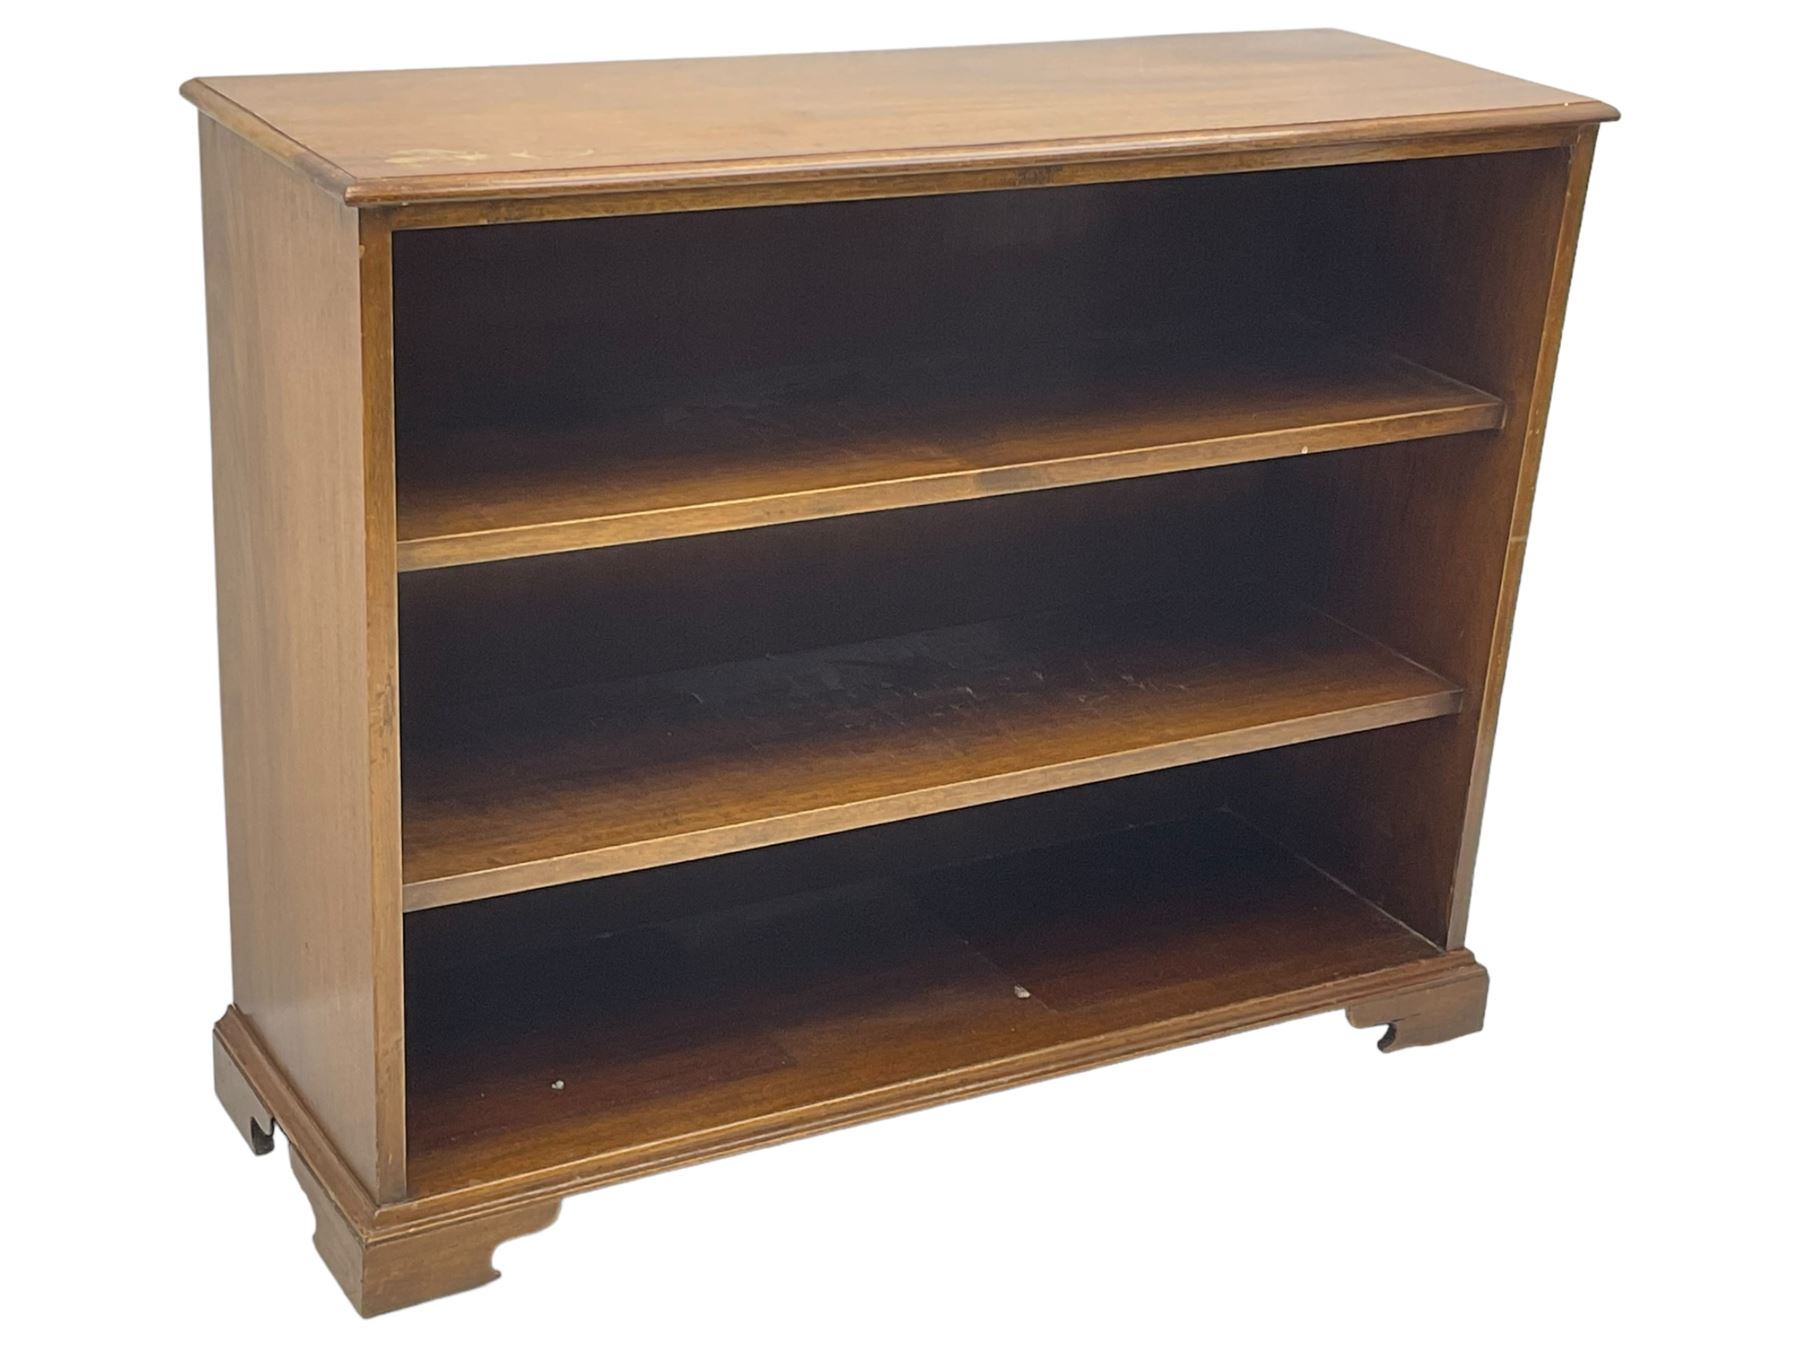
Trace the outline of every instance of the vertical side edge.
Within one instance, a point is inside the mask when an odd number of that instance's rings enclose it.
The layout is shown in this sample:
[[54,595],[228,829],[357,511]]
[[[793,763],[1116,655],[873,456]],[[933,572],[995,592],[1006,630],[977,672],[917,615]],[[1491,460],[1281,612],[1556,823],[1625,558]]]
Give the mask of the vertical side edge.
[[1265,527],[1282,541],[1276,566],[1282,579],[1344,622],[1391,645],[1464,687],[1468,700],[1458,717],[1367,738],[1299,745],[1242,765],[1230,796],[1251,819],[1435,943],[1455,950],[1464,942],[1474,856],[1535,468],[1593,132],[1590,127],[1562,147],[1324,171],[1292,183],[1299,302],[1341,329],[1504,398],[1510,412],[1502,426],[1457,443],[1409,442],[1315,463],[1279,461],[1270,466]]
[[1568,150],[1568,170],[1549,293],[1543,320],[1531,392],[1523,411],[1525,430],[1502,582],[1477,720],[1476,740],[1448,922],[1448,946],[1461,947],[1465,941],[1474,870],[1492,758],[1504,674],[1515,616],[1526,540],[1540,462],[1552,388],[1572,280],[1573,266],[1597,136],[1597,126],[1583,127]]
[[401,1199],[406,1191],[405,1043],[404,1036],[404,952],[398,712],[397,546],[393,362],[391,219],[386,212],[365,211],[359,215],[363,426],[363,491],[365,538],[370,790],[371,919],[375,1009],[378,1201]]

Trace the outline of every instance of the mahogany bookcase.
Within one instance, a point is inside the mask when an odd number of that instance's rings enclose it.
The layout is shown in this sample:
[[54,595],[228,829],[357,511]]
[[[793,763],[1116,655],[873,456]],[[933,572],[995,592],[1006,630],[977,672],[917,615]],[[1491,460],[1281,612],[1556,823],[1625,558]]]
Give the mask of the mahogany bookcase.
[[562,1196],[708,1157],[1301,1015],[1340,1008],[1395,1049],[1478,1030],[1488,984],[1463,935],[1509,632],[1584,192],[1604,104],[1342,32],[1310,31],[819,56],[193,80],[202,155],[234,996],[214,1035],[218,1095],[258,1152],[285,1132],[327,1264],[365,1315],[485,1282],[496,1243],[549,1224]]

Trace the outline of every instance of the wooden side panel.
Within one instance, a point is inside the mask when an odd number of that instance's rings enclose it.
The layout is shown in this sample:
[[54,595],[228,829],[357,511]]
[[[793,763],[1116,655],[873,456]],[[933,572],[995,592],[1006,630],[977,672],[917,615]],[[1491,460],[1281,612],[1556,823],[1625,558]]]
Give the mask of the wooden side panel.
[[1430,440],[1311,462],[1269,464],[1272,529],[1285,579],[1309,599],[1465,687],[1468,698],[1461,716],[1353,743],[1299,747],[1246,765],[1235,799],[1255,819],[1438,944],[1462,945],[1501,682],[1554,366],[1594,139],[1590,127],[1569,148],[1334,171],[1340,181],[1308,203],[1315,243],[1304,267],[1306,289],[1322,318],[1506,399],[1508,420],[1496,431],[1463,438],[1457,454]]
[[228,826],[234,1001],[351,1171],[377,1200],[404,1194],[404,1126],[390,403],[380,386],[386,362],[385,237],[376,229],[368,262],[360,219],[306,179],[203,117],[201,135],[212,411],[222,710]]

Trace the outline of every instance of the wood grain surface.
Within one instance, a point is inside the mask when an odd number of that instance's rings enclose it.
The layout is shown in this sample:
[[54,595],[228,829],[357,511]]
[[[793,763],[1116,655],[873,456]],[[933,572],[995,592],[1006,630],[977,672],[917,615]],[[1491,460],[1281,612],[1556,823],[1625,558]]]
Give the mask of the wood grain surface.
[[973,170],[1244,149],[1279,150],[1322,143],[1596,122],[1617,114],[1592,100],[1350,33],[1308,30],[837,54],[196,79],[182,89],[201,109],[358,204],[531,197],[596,190],[834,177],[913,170]]
[[404,794],[406,906],[414,909],[675,862],[1455,712],[1462,702],[1458,687],[1317,612],[1255,586],[1205,596],[1174,595],[1101,608],[1054,610],[829,648],[455,706],[408,724]]
[[399,567],[412,570],[1049,488],[1493,428],[1504,416],[1500,400],[1385,352],[1336,339],[1308,324],[1267,321],[1228,334],[1136,333],[1093,339],[1073,349],[917,356],[870,368],[844,362],[756,371],[661,390],[604,418],[575,427],[491,426],[420,432],[400,453]]
[[224,760],[235,1003],[305,1097],[322,1128],[371,1193],[389,1199],[404,1192],[399,851],[391,447],[366,424],[365,380],[366,267],[365,220],[218,126],[201,119]]

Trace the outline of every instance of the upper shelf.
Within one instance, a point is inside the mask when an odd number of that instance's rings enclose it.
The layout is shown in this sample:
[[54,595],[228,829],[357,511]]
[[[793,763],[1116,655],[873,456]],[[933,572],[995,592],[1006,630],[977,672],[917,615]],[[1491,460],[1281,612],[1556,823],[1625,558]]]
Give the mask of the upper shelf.
[[480,428],[408,437],[399,454],[398,567],[414,570],[988,496],[1485,429],[1501,423],[1503,403],[1489,395],[1389,354],[1332,338],[1297,322],[1214,339],[1114,338],[1064,352],[922,358],[877,369],[831,366],[756,372],[733,381],[666,390],[644,405],[574,429]]
[[1577,125],[1617,117],[1604,103],[1334,29],[815,55],[196,79],[182,86],[187,98],[231,130],[311,174],[354,206],[532,198],[588,192],[775,183],[817,178],[1000,169],[1403,141],[1427,136]]

